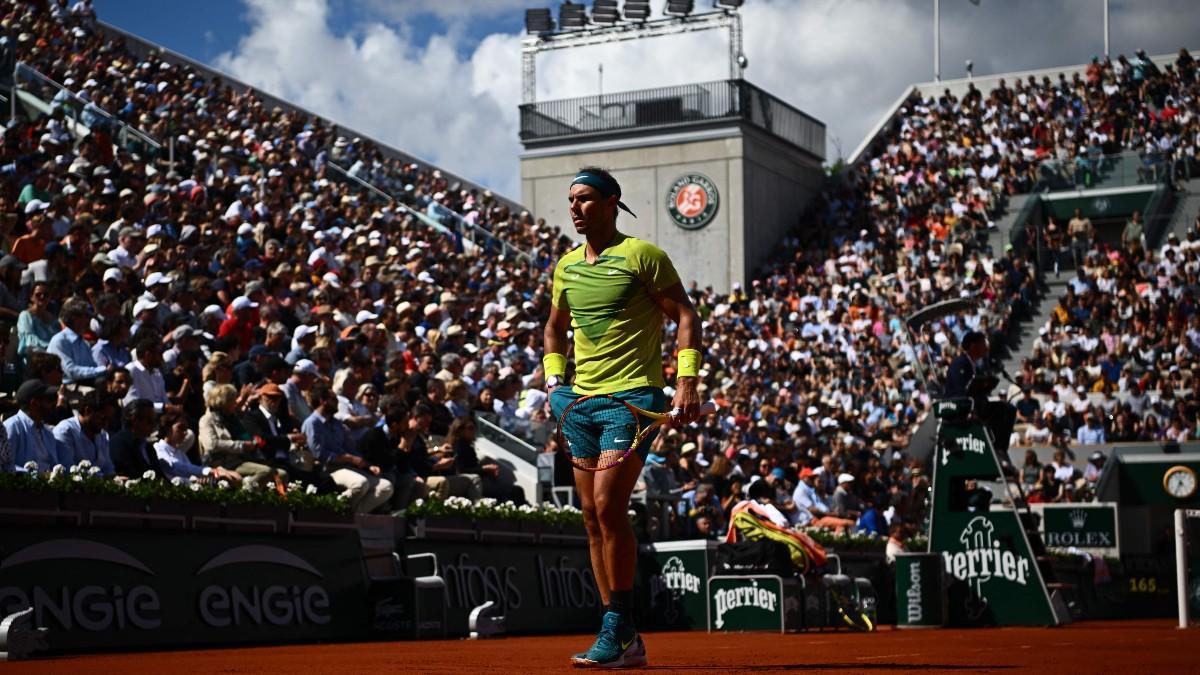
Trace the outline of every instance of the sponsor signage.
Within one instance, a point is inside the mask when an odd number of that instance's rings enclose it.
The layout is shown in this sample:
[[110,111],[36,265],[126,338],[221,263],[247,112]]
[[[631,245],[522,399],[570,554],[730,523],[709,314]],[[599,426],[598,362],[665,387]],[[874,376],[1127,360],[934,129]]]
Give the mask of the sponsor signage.
[[639,563],[641,587],[648,590],[649,620],[657,627],[675,629],[702,629],[706,626],[707,600],[705,596],[716,542],[704,540],[665,542],[643,546]]
[[1119,555],[1116,503],[1074,503],[1070,504],[1043,504],[1033,505],[1035,510],[1041,511],[1041,524],[1044,541],[1047,547],[1060,549],[1075,548],[1096,554],[1115,556]]
[[55,528],[42,529],[0,528],[0,616],[33,606],[36,625],[48,628],[48,645],[57,651],[111,648],[361,638],[366,625],[365,588],[359,540],[355,532],[327,537],[241,536],[214,533]]
[[785,594],[785,586],[781,577],[768,575],[751,576],[715,576],[709,579],[708,590],[709,614],[709,630],[728,631],[772,631],[783,632],[785,627],[785,614],[791,613],[798,619],[800,608],[800,597],[794,596],[789,599]]
[[449,635],[464,635],[468,633],[468,618],[471,610],[489,600],[497,605],[496,614],[504,616],[508,633],[540,633],[594,631],[603,608],[591,567],[589,553],[585,546],[535,544],[503,544],[420,539],[407,541],[404,553],[432,552],[437,556],[439,571],[446,583],[447,623]]
[[718,190],[714,182],[706,176],[696,173],[689,173],[681,176],[672,183],[668,191],[666,202],[667,211],[674,222],[682,228],[692,230],[701,229],[711,222],[719,209],[720,199]]
[[901,628],[944,626],[945,622],[945,598],[943,586],[943,559],[938,553],[899,553],[896,557],[895,577],[896,581],[896,625]]
[[934,466],[933,510],[930,528],[930,551],[940,554],[948,587],[948,623],[952,625],[1052,625],[1057,624],[1044,583],[1025,532],[1016,514],[1010,510],[979,511],[971,508],[964,495],[969,480],[997,481],[1007,491],[993,447],[984,427],[980,423],[949,424],[944,417],[939,425]]

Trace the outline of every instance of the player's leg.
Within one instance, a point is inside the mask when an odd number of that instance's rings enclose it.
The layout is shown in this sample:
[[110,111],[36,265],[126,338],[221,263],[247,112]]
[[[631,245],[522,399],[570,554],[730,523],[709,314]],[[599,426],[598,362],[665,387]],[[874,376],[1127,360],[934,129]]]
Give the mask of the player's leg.
[[592,568],[602,603],[606,608],[610,601],[609,593],[610,587],[605,561],[604,542],[594,496],[595,473],[574,469],[576,492],[579,498],[587,535]]

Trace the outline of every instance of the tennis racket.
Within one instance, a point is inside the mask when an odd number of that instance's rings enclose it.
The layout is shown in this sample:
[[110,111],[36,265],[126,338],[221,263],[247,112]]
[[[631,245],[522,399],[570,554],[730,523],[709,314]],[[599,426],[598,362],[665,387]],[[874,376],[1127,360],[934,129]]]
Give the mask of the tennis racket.
[[[659,427],[672,424],[679,414],[678,409],[665,413],[644,410],[610,394],[584,395],[571,403],[560,416],[557,432],[558,446],[564,450],[576,468],[590,472],[597,472],[614,468],[628,457]],[[709,400],[700,407],[700,415],[714,414],[718,408],[715,402]]]

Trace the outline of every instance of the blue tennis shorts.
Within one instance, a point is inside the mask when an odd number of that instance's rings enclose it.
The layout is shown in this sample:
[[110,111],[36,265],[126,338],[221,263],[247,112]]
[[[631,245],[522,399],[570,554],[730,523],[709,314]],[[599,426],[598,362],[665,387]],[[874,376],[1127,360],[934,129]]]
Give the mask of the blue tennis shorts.
[[[599,457],[602,450],[625,449],[630,439],[637,431],[639,425],[643,427],[653,422],[652,418],[641,416],[641,420],[635,420],[633,414],[622,404],[603,398],[597,398],[582,403],[574,410],[568,423],[562,430],[573,457]],[[666,394],[658,387],[646,386],[613,393],[613,397],[648,411],[666,412]],[[564,385],[556,388],[550,396],[551,409],[556,419],[561,419],[562,414],[571,403],[582,396],[574,391],[572,387]],[[659,430],[655,428],[634,451],[644,461]],[[587,415],[576,415],[583,406]],[[597,419],[589,421],[593,414]]]

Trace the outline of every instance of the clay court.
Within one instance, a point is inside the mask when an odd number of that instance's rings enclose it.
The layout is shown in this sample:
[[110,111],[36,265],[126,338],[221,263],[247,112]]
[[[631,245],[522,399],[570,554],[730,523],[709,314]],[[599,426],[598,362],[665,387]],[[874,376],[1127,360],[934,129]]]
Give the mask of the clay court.
[[[1195,633],[1178,630],[1170,620],[1127,622],[1086,622],[1059,628],[956,629],[900,631],[885,627],[875,634],[828,633],[766,634],[653,633],[645,635],[653,672],[741,672],[828,671],[858,672],[903,671],[1178,673],[1200,672]],[[568,671],[567,655],[586,646],[591,636],[514,637],[488,641],[438,641],[367,643],[78,656],[7,664],[0,671],[15,673],[174,673],[380,673],[403,671],[429,673],[532,673]]]

